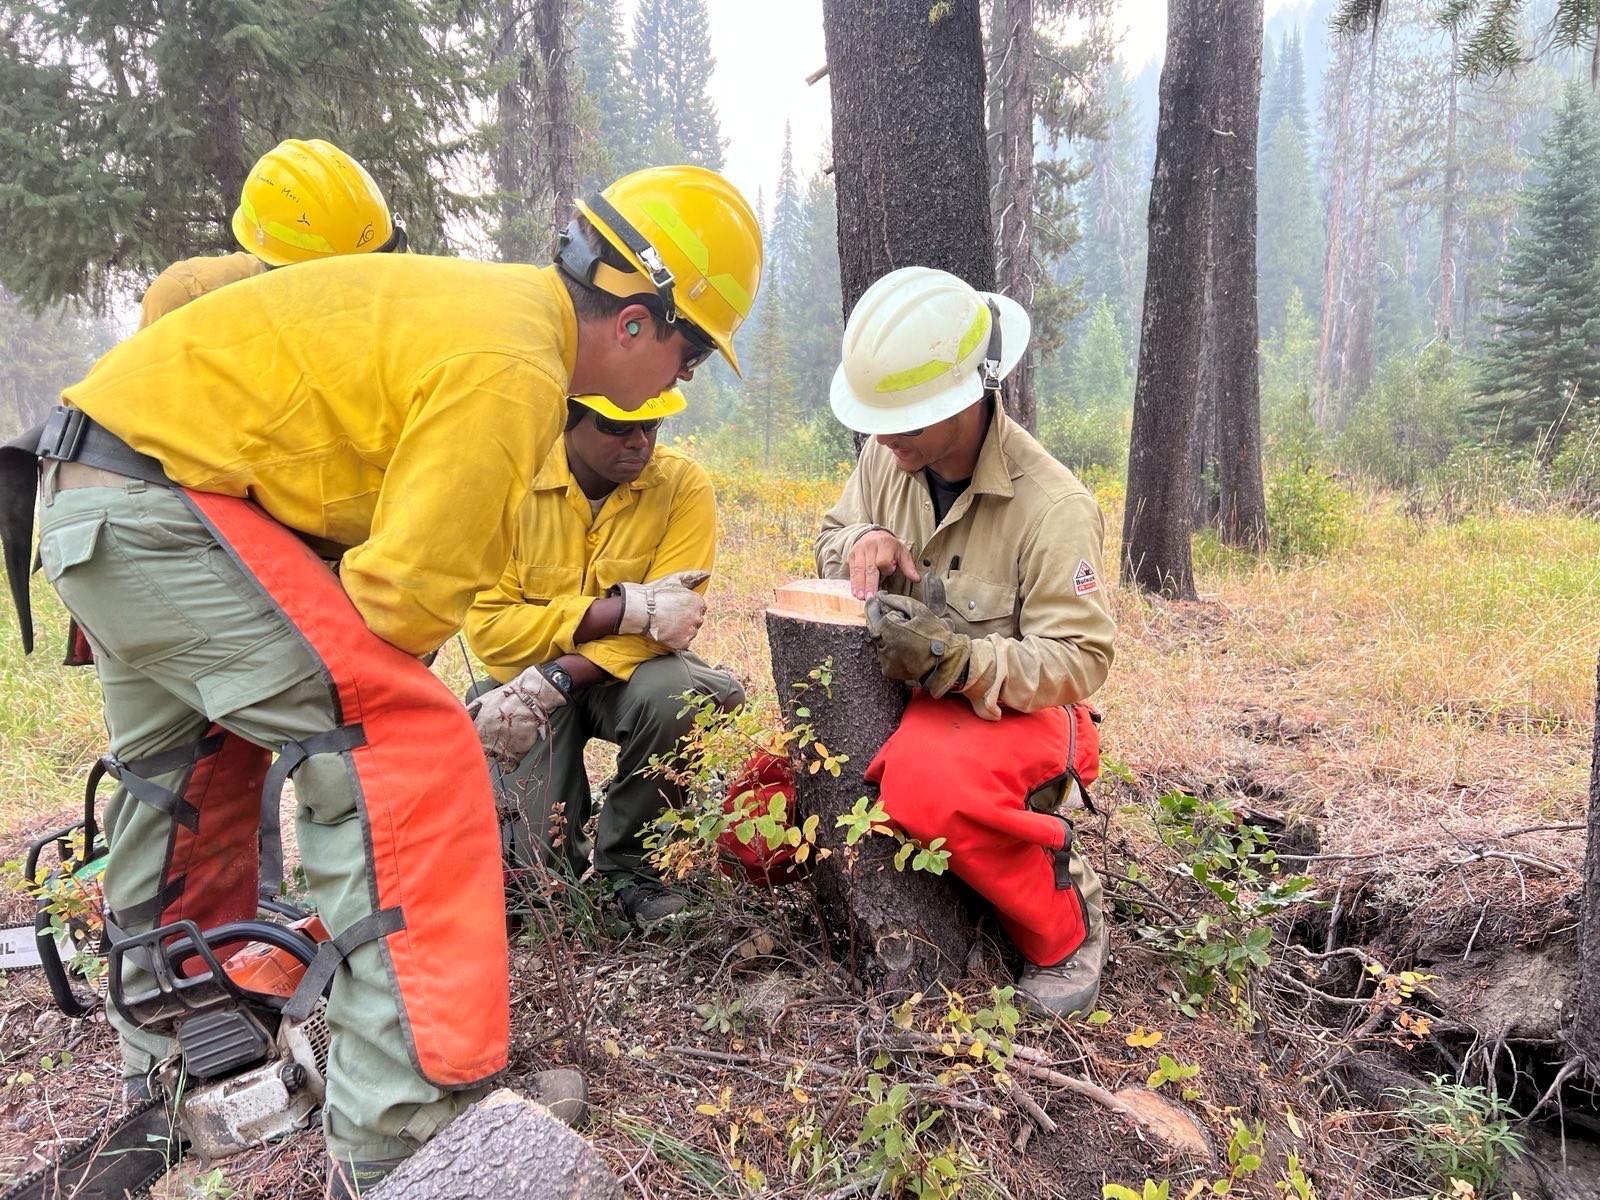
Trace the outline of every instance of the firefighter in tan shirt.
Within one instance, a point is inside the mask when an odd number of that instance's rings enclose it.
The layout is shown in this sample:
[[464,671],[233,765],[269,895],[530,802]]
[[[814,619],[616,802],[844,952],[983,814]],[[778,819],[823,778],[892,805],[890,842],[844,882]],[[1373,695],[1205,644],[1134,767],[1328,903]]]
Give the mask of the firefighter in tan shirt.
[[842,424],[871,438],[814,544],[818,570],[825,578],[850,578],[855,596],[868,602],[869,629],[886,675],[918,686],[905,716],[870,771],[890,816],[911,836],[925,842],[943,836],[952,870],[989,901],[1026,961],[1018,987],[1039,1005],[1056,1013],[1087,1012],[1095,1002],[1107,946],[1097,877],[1071,846],[1071,823],[1050,810],[1070,791],[1070,706],[1098,690],[1111,664],[1114,626],[1102,580],[1103,519],[1090,492],[1004,412],[998,401],[1001,382],[1022,357],[1031,331],[1027,313],[1007,297],[980,293],[949,273],[916,267],[893,271],[867,290],[850,315],[830,403]]

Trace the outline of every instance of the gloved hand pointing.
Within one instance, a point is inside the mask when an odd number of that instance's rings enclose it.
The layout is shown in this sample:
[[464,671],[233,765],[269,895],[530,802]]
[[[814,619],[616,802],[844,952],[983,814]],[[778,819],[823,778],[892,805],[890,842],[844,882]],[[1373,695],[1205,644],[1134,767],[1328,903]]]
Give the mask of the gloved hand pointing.
[[537,665],[527,669],[508,683],[483,694],[468,703],[467,709],[485,751],[491,759],[508,769],[514,768],[536,744],[547,736],[551,714],[568,703],[566,697],[543,673]]
[[710,579],[710,572],[705,570],[684,570],[644,584],[622,583],[618,589],[624,601],[624,609],[618,628],[619,633],[644,635],[674,651],[681,651],[688,647],[702,626],[706,609],[704,597],[692,590]]

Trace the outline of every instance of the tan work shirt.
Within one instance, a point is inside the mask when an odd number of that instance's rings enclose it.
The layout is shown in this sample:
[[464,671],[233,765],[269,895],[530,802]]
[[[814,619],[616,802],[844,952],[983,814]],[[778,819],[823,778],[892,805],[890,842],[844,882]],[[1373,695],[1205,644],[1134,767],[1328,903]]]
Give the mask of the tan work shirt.
[[[1103,572],[1103,519],[1092,493],[1027,432],[997,409],[986,435],[971,483],[937,527],[925,475],[901,471],[889,450],[869,439],[838,503],[826,515],[814,545],[817,569],[824,578],[849,578],[849,549],[871,528],[883,526],[908,545],[922,573],[946,574],[948,618],[956,629],[973,637],[967,684],[962,690],[980,716],[997,720],[1003,707],[1026,713],[1087,698],[1102,685],[1113,659],[1114,627]],[[882,584],[885,591],[921,596],[921,589],[897,573]]]
[[243,251],[219,256],[200,256],[180,261],[170,266],[156,277],[142,298],[139,328],[143,329],[169,313],[214,290],[265,272],[267,268],[264,262]]

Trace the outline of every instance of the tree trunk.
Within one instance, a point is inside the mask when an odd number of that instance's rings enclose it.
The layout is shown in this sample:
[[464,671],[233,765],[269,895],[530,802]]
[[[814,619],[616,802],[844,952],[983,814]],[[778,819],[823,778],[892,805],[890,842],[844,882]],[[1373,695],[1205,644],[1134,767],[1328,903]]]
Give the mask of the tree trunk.
[[446,1200],[466,1196],[494,1197],[498,1200],[622,1200],[622,1188],[597,1151],[580,1135],[567,1127],[542,1107],[502,1087],[474,1105],[437,1134],[387,1178],[370,1191],[375,1200]]
[[1213,278],[1207,316],[1212,321],[1218,433],[1218,533],[1222,542],[1256,552],[1266,548],[1267,520],[1261,458],[1256,236],[1257,230],[1257,142],[1262,62],[1262,0],[1236,0],[1221,7],[1218,53],[1217,137],[1213,138],[1215,191],[1211,242]]
[[[994,209],[997,235],[996,289],[1032,311],[1034,297],[1033,220],[1034,193],[1033,28],[1033,0],[1005,0],[1004,11],[997,4],[994,20],[1006,22],[1003,37],[999,171]],[[1032,353],[1022,357],[1005,386],[1005,406],[1009,415],[1031,432],[1036,431],[1036,403],[1034,395]]]
[[1440,265],[1440,297],[1438,315],[1438,326],[1442,340],[1449,341],[1452,334],[1455,292],[1456,197],[1459,178],[1459,164],[1457,156],[1458,75],[1454,67],[1459,47],[1459,30],[1457,25],[1451,24],[1452,69],[1450,73],[1447,118],[1444,190],[1441,218]]
[[1367,389],[1373,374],[1373,334],[1375,319],[1377,283],[1374,267],[1377,256],[1377,236],[1380,220],[1372,176],[1378,114],[1377,75],[1377,36],[1375,28],[1370,44],[1365,100],[1364,139],[1359,198],[1359,219],[1355,253],[1350,275],[1356,289],[1353,308],[1346,327],[1340,362],[1339,405],[1334,422],[1341,427],[1357,400]]
[[994,252],[983,122],[984,66],[978,0],[873,0],[823,0],[824,28],[832,97],[832,143],[836,182],[843,310],[847,314],[870,284],[893,269],[916,265],[948,270],[981,290],[994,290]]
[[[1597,702],[1587,822],[1588,826],[1587,849],[1584,864],[1584,886],[1580,928],[1578,1005],[1576,1018],[1568,1034],[1573,1049],[1584,1058],[1591,1078],[1600,1078],[1600,701]],[[1600,682],[1600,668],[1596,679]]]
[[1345,197],[1349,143],[1349,118],[1355,71],[1354,38],[1340,40],[1338,78],[1339,98],[1331,167],[1333,175],[1327,218],[1328,226],[1316,392],[1313,405],[1313,415],[1318,428],[1327,429],[1333,425],[1333,351],[1342,287],[1342,253],[1345,234]]
[[1195,425],[1191,457],[1193,464],[1193,524],[1197,529],[1213,525],[1218,517],[1217,484],[1220,445],[1218,414],[1218,367],[1216,341],[1217,325],[1214,318],[1215,254],[1215,236],[1207,236],[1207,270],[1196,394]]
[[529,168],[534,159],[531,103],[538,84],[534,60],[522,40],[522,10],[517,0],[502,0],[495,8],[495,18],[499,23],[499,34],[492,53],[495,63],[513,62],[514,67],[496,95],[497,140],[494,145],[493,166],[499,209],[495,239],[498,258],[505,262],[532,262],[537,243],[531,232],[535,222],[535,206],[541,183]]
[[538,0],[534,15],[534,30],[543,65],[543,88],[552,231],[561,228],[572,211],[576,184],[574,149],[577,133],[573,118],[572,34],[569,19],[570,0]]
[[[817,845],[830,853],[815,860],[811,875],[825,927],[852,976],[873,990],[916,991],[961,978],[977,934],[964,896],[949,878],[892,866],[898,843],[887,836],[869,835],[849,847],[836,819],[876,792],[862,777],[877,751],[897,727],[907,698],[903,687],[883,677],[865,632],[859,604],[831,585],[809,584],[780,589],[777,605],[766,614],[774,682],[793,719],[806,722],[832,755],[849,755],[840,774],[798,772],[796,786],[796,821],[818,815]],[[837,602],[853,614],[828,613],[823,606]]]
[[1211,220],[1210,147],[1215,118],[1219,8],[1210,0],[1172,0],[1169,6],[1167,53],[1161,77],[1156,159],[1149,206],[1149,248],[1123,532],[1122,579],[1145,590],[1185,599],[1195,599],[1190,543],[1193,486],[1192,440],[1194,433],[1205,293],[1208,228]]

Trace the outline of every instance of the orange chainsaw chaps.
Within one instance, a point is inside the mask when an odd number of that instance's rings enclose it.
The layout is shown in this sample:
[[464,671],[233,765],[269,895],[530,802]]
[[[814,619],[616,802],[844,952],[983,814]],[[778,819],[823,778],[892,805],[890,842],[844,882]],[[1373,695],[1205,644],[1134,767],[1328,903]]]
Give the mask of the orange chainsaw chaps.
[[1033,790],[1065,775],[1069,764],[1069,712],[1059,706],[1031,713],[1004,712],[997,722],[979,718],[964,697],[937,698],[915,692],[895,733],[885,742],[864,775],[867,782],[878,784],[884,809],[905,834],[925,844],[943,837],[951,871],[992,905],[1004,930],[1030,963],[1053,966],[1075,951],[1086,936],[1085,912],[1076,888],[1059,886],[1055,854],[1064,848],[1068,826],[1057,816],[1030,810],[1026,799]]
[[405,926],[378,942],[390,963],[412,1058],[423,1076],[439,1087],[464,1087],[481,1081],[506,1066],[509,1035],[509,975],[499,834],[491,782],[477,735],[459,700],[421,662],[371,633],[328,567],[296,536],[248,501],[185,489],[187,498],[246,573],[260,584],[322,663],[343,725],[362,725],[366,742],[347,752],[353,767],[376,892],[376,910],[400,909]]
[[[195,830],[175,822],[164,879],[176,894],[162,910],[157,925],[190,919],[202,930],[256,917],[259,881],[258,835],[262,788],[272,757],[269,751],[213,725],[204,736],[222,738],[217,750],[197,760],[180,794],[199,816]],[[205,970],[203,959],[191,955],[181,964],[183,973],[190,976]]]

